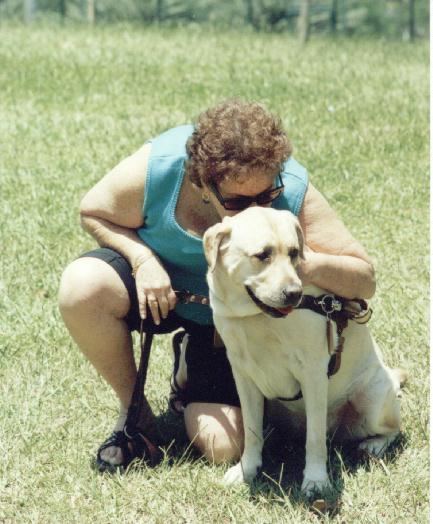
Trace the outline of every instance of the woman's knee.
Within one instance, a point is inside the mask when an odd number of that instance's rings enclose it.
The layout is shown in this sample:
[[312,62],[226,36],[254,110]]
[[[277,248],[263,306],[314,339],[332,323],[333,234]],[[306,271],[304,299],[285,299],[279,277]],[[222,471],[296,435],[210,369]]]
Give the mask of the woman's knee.
[[208,460],[214,463],[228,462],[239,460],[243,450],[244,440],[242,417],[240,408],[227,405],[204,403],[190,403],[185,410],[185,423],[188,436],[192,442]]
[[67,266],[62,275],[59,290],[59,308],[64,318],[87,315],[92,310],[110,309],[114,315],[121,317],[125,316],[129,309],[129,297],[127,291],[120,278],[113,268],[103,261],[89,257],[84,257],[75,260]]

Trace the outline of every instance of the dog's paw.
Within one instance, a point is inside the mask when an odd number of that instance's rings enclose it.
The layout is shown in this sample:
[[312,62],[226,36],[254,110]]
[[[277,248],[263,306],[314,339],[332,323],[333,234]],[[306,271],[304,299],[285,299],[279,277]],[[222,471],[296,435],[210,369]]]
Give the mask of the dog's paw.
[[360,443],[358,449],[362,452],[370,454],[378,458],[382,458],[389,444],[389,439],[386,437],[375,437],[371,438],[365,440]]
[[312,479],[305,477],[304,478],[301,489],[305,496],[310,497],[316,494],[321,493],[326,490],[331,488],[331,484],[327,475],[322,479]]
[[241,463],[240,462],[229,469],[225,474],[223,478],[223,484],[226,486],[232,486],[241,484],[246,482],[246,481]]
[[226,473],[223,478],[223,484],[226,486],[230,486],[239,485],[245,483],[251,483],[257,474],[259,467],[249,468],[244,468],[240,462],[229,469]]

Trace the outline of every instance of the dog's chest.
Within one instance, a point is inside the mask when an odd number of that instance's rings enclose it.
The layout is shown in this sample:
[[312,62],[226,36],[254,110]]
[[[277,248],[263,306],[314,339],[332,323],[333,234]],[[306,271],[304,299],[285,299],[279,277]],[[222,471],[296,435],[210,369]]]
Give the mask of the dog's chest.
[[229,359],[236,372],[246,376],[254,382],[266,398],[291,398],[299,393],[300,385],[299,381],[303,374],[306,356],[303,345],[294,337],[289,337],[287,329],[282,329],[282,321],[271,322],[267,318],[265,323],[257,319],[253,322],[246,320],[237,320],[233,322],[225,320],[221,323],[215,318],[217,328],[225,342]]

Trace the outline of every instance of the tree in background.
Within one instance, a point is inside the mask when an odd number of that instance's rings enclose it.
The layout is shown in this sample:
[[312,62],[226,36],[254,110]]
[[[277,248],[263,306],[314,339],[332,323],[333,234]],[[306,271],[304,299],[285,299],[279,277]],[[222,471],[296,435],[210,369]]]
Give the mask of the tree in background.
[[27,23],[46,17],[50,19],[80,21],[93,24],[97,19],[106,22],[129,21],[150,24],[155,22],[170,25],[201,23],[222,27],[241,27],[248,24],[257,30],[277,32],[297,33],[300,40],[305,43],[311,35],[319,33],[369,35],[377,34],[411,40],[420,37],[429,38],[429,0],[218,0],[128,0],[75,0],[0,0],[0,19],[19,18]]
[[409,0],[409,36],[412,41],[416,36],[415,14],[415,0]]
[[36,0],[24,0],[24,22],[27,23],[31,23],[34,19],[36,11]]
[[308,41],[310,32],[310,0],[301,0],[300,5],[298,21],[298,30],[299,38],[302,43],[306,43]]
[[338,17],[338,0],[332,0],[331,4],[330,19],[330,28],[332,33],[335,33],[337,29]]
[[95,20],[95,0],[87,0],[87,19],[90,24],[94,24]]

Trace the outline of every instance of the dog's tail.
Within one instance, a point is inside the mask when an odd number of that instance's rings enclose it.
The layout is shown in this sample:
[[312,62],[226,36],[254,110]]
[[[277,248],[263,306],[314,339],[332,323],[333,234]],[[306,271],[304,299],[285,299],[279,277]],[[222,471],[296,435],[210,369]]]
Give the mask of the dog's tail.
[[403,388],[406,383],[408,379],[408,373],[405,369],[399,368],[394,368],[393,367],[392,372],[399,382],[400,388]]

